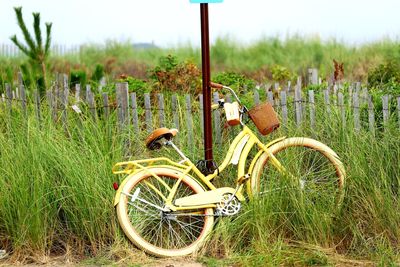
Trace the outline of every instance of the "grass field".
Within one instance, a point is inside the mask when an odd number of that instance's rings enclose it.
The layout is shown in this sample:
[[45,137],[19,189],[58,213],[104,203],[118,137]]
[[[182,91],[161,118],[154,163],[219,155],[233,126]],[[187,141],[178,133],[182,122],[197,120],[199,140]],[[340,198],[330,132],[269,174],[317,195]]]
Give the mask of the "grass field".
[[[54,124],[46,104],[42,110],[42,123],[38,125],[32,105],[28,109],[28,120],[17,110],[10,115],[4,105],[0,103],[0,249],[6,249],[11,255],[0,263],[45,263],[52,259],[61,262],[71,261],[92,264],[116,264],[131,265],[154,262],[154,258],[147,256],[129,243],[118,226],[112,201],[115,192],[112,187],[113,182],[122,179],[111,174],[113,164],[124,159],[124,146],[122,141],[129,136],[117,130],[115,111],[108,121],[99,120],[96,124],[89,117],[82,120],[70,111],[68,118],[68,136],[60,123]],[[232,265],[246,266],[307,265],[372,265],[395,266],[400,264],[400,200],[400,143],[398,123],[394,118],[383,130],[378,128],[375,135],[363,130],[355,132],[350,121],[347,128],[340,127],[339,116],[326,117],[321,111],[314,131],[308,126],[297,128],[293,122],[286,128],[278,130],[273,136],[308,136],[327,144],[337,152],[343,161],[348,175],[344,201],[340,211],[319,213],[302,205],[295,194],[277,194],[260,203],[247,202],[239,216],[219,220],[210,239],[202,251],[192,259],[211,266]],[[304,38],[293,36],[284,41],[276,38],[264,39],[249,45],[227,38],[219,38],[211,48],[213,77],[217,77],[222,72],[233,72],[241,74],[255,82],[271,81],[275,78],[305,76],[309,67],[318,68],[322,79],[329,80],[333,72],[333,59],[344,63],[345,79],[366,82],[370,71],[389,60],[400,62],[400,47],[399,42],[388,40],[357,46],[349,46],[333,40],[324,42],[316,38]],[[170,54],[176,56],[177,61],[189,63],[172,74],[181,76],[184,70],[187,79],[173,85],[175,91],[187,84],[199,85],[200,49],[186,44],[175,48],[139,50],[126,43],[110,42],[104,45],[87,45],[77,54],[51,57],[48,63],[51,77],[58,73],[84,72],[90,85],[98,85],[89,81],[97,65],[101,64],[111,85],[122,73],[147,81],[146,86],[133,79],[139,91],[150,90],[147,86],[162,87],[150,77],[149,71],[161,66],[160,59]],[[17,80],[16,74],[27,58],[6,58],[0,56],[0,90],[4,91],[4,83]],[[143,145],[146,134],[131,136],[133,159],[160,155],[148,152]],[[181,142],[182,148],[194,160],[202,158],[201,137],[199,132],[195,137],[195,148]],[[221,161],[228,141],[214,151],[217,162]],[[232,182],[234,175],[232,171],[217,183]],[[399,81],[390,84],[391,93],[400,88]],[[28,97],[32,97],[33,88],[27,87]],[[160,150],[167,155],[174,156],[170,151]],[[193,82],[190,78],[192,73],[197,75]],[[114,86],[104,89],[114,92]],[[377,114],[377,120],[382,120],[382,114]],[[224,141],[232,137],[225,133]],[[170,76],[173,81],[178,76]],[[184,129],[180,135],[186,134]]]
[[[277,38],[266,38],[247,45],[228,37],[222,37],[216,40],[211,49],[211,59],[213,74],[223,71],[233,71],[243,73],[249,77],[261,81],[272,77],[271,71],[276,65],[285,67],[294,75],[306,75],[308,68],[317,68],[320,72],[320,76],[324,79],[330,79],[333,72],[333,59],[344,64],[345,76],[348,80],[366,80],[368,72],[387,60],[400,61],[400,47],[398,42],[388,39],[356,46],[344,44],[336,40],[323,41],[315,37],[304,37],[292,36],[284,40]],[[147,70],[159,64],[160,57],[171,54],[176,56],[181,61],[190,61],[199,66],[201,60],[200,49],[191,45],[181,45],[177,47],[169,48],[136,49],[129,43],[121,43],[110,41],[103,45],[84,45],[78,54],[67,54],[63,56],[51,56],[48,64],[51,72],[68,73],[72,70],[84,70],[90,78],[97,64],[102,64],[108,77],[115,78],[122,74],[127,74],[139,78],[147,78]],[[12,58],[5,58],[0,56],[0,73],[4,73],[8,67],[15,73],[24,61],[24,57]]]
[[[34,112],[30,112],[26,121],[18,111],[12,114],[12,121],[4,109],[0,109],[0,169],[0,246],[12,253],[7,262],[46,262],[52,257],[61,257],[62,261],[70,260],[98,264],[120,263],[124,265],[154,261],[133,247],[124,236],[118,225],[112,203],[114,192],[111,185],[117,178],[110,173],[112,165],[123,158],[123,140],[126,136],[115,128],[115,113],[109,121],[94,123],[89,119],[81,121],[73,114],[69,116],[69,137],[65,133],[63,127],[52,122],[48,110],[44,107],[42,125],[38,125]],[[314,132],[307,127],[299,129],[292,125],[273,134],[273,136],[310,136],[327,144],[339,154],[345,164],[347,174],[345,199],[340,211],[333,213],[317,213],[304,207],[293,194],[279,194],[262,203],[247,203],[238,217],[220,219],[208,243],[195,259],[211,266],[238,264],[243,266],[278,265],[362,265],[369,264],[396,265],[400,263],[399,247],[400,229],[399,195],[400,191],[400,139],[396,121],[385,132],[379,130],[375,136],[368,132],[356,133],[350,126],[344,129],[337,127],[339,118],[334,117],[330,120],[320,118]],[[143,144],[145,134],[130,137],[133,141],[132,158],[141,158],[158,155],[146,151]],[[216,159],[220,162],[225,147],[219,147],[215,152]],[[202,150],[195,148],[193,159],[202,158]],[[194,150],[182,144],[184,151]],[[194,138],[200,143],[200,133]],[[160,151],[169,155],[174,155],[164,150]],[[225,180],[230,181],[229,176],[224,176]]]

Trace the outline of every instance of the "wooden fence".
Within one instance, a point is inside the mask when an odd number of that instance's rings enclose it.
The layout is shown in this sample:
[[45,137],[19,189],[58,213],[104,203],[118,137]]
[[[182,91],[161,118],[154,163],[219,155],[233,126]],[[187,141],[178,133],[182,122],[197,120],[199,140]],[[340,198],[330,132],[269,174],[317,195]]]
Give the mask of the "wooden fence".
[[[159,127],[167,127],[176,128],[184,131],[189,145],[194,144],[194,134],[203,134],[203,95],[196,96],[172,94],[168,96],[161,94],[152,95],[148,93],[140,94],[129,92],[127,83],[117,83],[115,98],[104,92],[95,94],[89,85],[82,89],[79,84],[70,90],[66,75],[62,75],[55,84],[52,89],[47,91],[45,97],[40,97],[39,92],[26,92],[21,76],[17,86],[5,85],[5,92],[1,95],[0,102],[0,114],[12,114],[16,109],[27,118],[28,112],[34,112],[39,123],[49,113],[54,122],[61,123],[67,130],[68,126],[68,114],[75,113],[95,121],[110,121],[111,114],[115,112],[118,127],[124,129],[128,128],[136,134],[144,132],[148,133]],[[377,124],[384,132],[390,121],[391,128],[396,123],[396,128],[400,130],[400,96],[384,95],[381,100],[382,108],[378,111],[366,88],[361,89],[361,83],[356,83],[345,90],[341,89],[337,86],[321,91],[303,91],[299,84],[290,89],[275,91],[263,88],[254,89],[251,100],[245,96],[250,107],[263,101],[269,101],[275,108],[281,119],[282,127],[308,127],[313,129],[320,125],[330,125],[334,117],[337,126],[343,128],[350,127],[356,131],[369,131],[374,134],[377,130]],[[220,110],[213,113],[214,119],[214,138],[216,143],[222,143],[222,129],[223,121]],[[219,93],[214,93],[213,99],[216,103],[220,97]],[[231,95],[225,95],[225,99],[229,102],[233,100]],[[49,112],[44,114],[44,104]]]

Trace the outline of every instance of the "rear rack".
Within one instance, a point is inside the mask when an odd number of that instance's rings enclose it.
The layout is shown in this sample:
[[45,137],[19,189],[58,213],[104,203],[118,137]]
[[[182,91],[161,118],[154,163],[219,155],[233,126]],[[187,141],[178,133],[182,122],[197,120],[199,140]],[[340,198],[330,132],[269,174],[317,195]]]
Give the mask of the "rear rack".
[[[188,168],[188,166],[173,161],[168,158],[164,157],[158,157],[160,158],[156,158],[139,160],[120,162],[115,164],[112,169],[113,174],[130,174],[138,171],[139,170],[143,170],[156,164],[153,163],[159,163],[155,166],[168,166],[170,167],[171,165],[182,169]],[[164,164],[159,164],[162,163]]]

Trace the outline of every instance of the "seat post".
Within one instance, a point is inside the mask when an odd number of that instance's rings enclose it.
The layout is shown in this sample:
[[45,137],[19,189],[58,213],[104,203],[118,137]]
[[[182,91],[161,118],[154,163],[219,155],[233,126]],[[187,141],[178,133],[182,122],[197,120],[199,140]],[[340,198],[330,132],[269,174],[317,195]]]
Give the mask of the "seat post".
[[185,161],[189,160],[184,154],[172,141],[173,140],[170,140],[168,141],[164,144],[172,146],[183,159]]

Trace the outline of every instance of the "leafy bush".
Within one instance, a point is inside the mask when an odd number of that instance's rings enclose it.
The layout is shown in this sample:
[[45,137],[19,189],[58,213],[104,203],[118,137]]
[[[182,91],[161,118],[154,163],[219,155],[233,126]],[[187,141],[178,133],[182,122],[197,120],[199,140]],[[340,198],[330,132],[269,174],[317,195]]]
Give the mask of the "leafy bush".
[[91,79],[92,81],[99,82],[101,78],[103,78],[105,75],[104,66],[100,64],[97,64],[93,73],[91,77]]
[[287,80],[292,80],[294,76],[286,67],[278,65],[274,65],[271,69],[272,77],[273,80],[280,82],[289,81]]
[[188,93],[192,93],[196,94],[200,92],[201,88],[200,75],[200,71],[194,63],[190,61],[179,62],[176,56],[168,55],[159,58],[159,64],[155,67],[149,71],[149,76],[155,88],[162,90],[178,91]]
[[124,78],[119,80],[119,82],[127,82],[128,84],[129,93],[130,92],[141,93],[148,93],[152,90],[151,89],[149,85],[146,81],[141,80],[134,77],[129,76],[128,77],[124,77]]
[[215,82],[231,87],[240,93],[245,92],[254,88],[255,88],[255,84],[254,80],[249,79],[243,75],[238,73],[232,72],[222,72],[217,74],[211,79]]
[[71,70],[70,75],[70,82],[71,86],[73,86],[77,84],[81,84],[81,86],[84,86],[87,82],[87,75],[85,71],[83,70]]
[[389,89],[393,87],[397,87],[400,82],[400,67],[398,63],[393,61],[386,61],[385,63],[381,64],[368,73],[368,82],[370,86],[370,87],[374,88],[385,89]]

